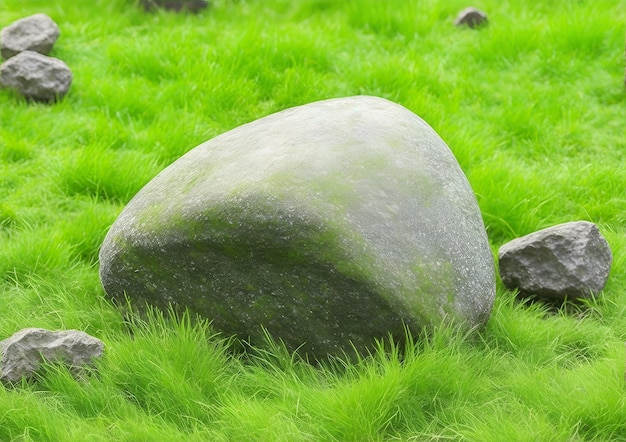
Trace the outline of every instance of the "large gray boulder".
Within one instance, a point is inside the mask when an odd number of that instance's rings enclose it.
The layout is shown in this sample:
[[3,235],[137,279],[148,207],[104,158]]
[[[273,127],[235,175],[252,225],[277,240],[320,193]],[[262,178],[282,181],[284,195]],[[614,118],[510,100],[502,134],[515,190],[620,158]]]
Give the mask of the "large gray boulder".
[[517,289],[524,295],[536,295],[561,301],[565,299],[588,298],[600,292],[607,282],[612,262],[612,255],[609,245],[595,224],[585,221],[577,221],[562,224],[538,231],[511,241],[501,246],[498,253],[500,275],[505,286],[510,289]]
[[72,73],[68,66],[60,60],[31,51],[24,51],[5,62],[0,66],[0,85],[15,90],[29,100],[44,102],[54,102],[63,98],[67,93],[72,81]]
[[14,22],[0,31],[0,51],[3,58],[8,59],[26,50],[33,51],[46,55],[49,54],[60,34],[59,26],[47,15],[40,13],[27,17],[23,18]]
[[23,378],[29,379],[35,375],[42,362],[65,364],[74,370],[79,370],[86,366],[90,365],[103,354],[104,344],[98,339],[78,330],[51,331],[39,328],[28,328],[20,331],[0,342],[0,381],[7,383],[19,382]]
[[126,295],[138,305],[145,302],[166,309],[169,302],[185,307],[212,320],[215,329],[259,343],[263,338],[261,325],[290,349],[298,349],[316,359],[345,352],[366,351],[376,338],[405,337],[404,326],[417,332],[449,321],[469,328],[485,323],[490,314],[495,294],[495,273],[493,260],[476,199],[452,152],[430,126],[406,108],[380,98],[362,96],[317,102],[283,111],[229,131],[193,149],[154,178],[129,203],[109,231],[100,251],[100,276],[107,295],[123,302]]

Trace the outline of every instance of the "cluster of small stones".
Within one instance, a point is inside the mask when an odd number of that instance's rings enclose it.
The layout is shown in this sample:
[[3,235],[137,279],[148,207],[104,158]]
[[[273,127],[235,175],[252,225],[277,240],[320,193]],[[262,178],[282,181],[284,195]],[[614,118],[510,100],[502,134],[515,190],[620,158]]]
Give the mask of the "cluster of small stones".
[[498,253],[500,277],[507,289],[516,290],[523,296],[535,296],[560,302],[594,297],[603,289],[608,279],[612,262],[612,254],[608,244],[595,224],[585,221],[576,221],[553,226],[513,240],[501,246]]
[[[30,101],[53,103],[63,98],[67,93],[72,81],[72,72],[64,62],[56,58],[48,56],[60,34],[59,26],[46,14],[36,14],[16,21],[0,30],[0,54],[5,61],[0,65],[0,86],[14,90]],[[104,346],[101,341],[77,330],[53,331],[36,328],[27,328],[0,342],[0,382],[9,386],[24,380],[34,379],[43,362],[66,365],[75,373],[87,366],[102,355]]]
[[72,80],[72,72],[64,62],[56,58],[48,56],[60,34],[59,27],[51,18],[44,14],[36,14],[14,22],[0,31],[0,53],[5,61],[0,67],[0,85],[14,90],[30,101],[49,103],[55,102],[63,98],[69,90]]
[[0,381],[6,385],[13,385],[24,380],[31,380],[36,377],[43,364],[59,364],[67,366],[73,374],[78,374],[91,365],[103,355],[104,343],[98,339],[78,330],[51,331],[39,328],[28,328],[20,331],[0,342]]
[[[499,270],[503,285],[525,296],[538,296],[559,301],[590,298],[602,291],[608,279],[612,262],[612,255],[608,243],[594,223],[579,221],[557,225],[513,240],[501,246],[498,252]],[[67,95],[72,79],[72,73],[65,63],[49,55],[60,34],[58,25],[46,14],[35,14],[12,23],[0,31],[0,53],[5,61],[0,67],[0,85],[16,90],[29,100],[41,102],[54,102]],[[43,363],[62,363],[75,372],[93,364],[103,354],[104,344],[98,339],[78,330],[52,331],[36,328],[27,328],[0,342],[0,383],[13,384],[35,376]],[[205,0],[190,0],[185,3],[168,0],[141,0],[145,10],[150,11],[156,7],[196,13],[208,6]],[[459,13],[454,22],[456,26],[474,29],[487,24],[487,14],[475,8],[469,7]]]

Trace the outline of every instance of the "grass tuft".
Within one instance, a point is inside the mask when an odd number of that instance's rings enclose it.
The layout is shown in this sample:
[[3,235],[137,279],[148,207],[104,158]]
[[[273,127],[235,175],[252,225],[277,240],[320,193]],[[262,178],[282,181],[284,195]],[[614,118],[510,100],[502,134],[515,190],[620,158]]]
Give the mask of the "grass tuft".
[[61,187],[68,195],[85,195],[114,202],[126,202],[146,184],[160,169],[151,157],[135,151],[117,152],[102,146],[88,147],[74,154],[69,153],[69,164],[62,164],[60,172]]

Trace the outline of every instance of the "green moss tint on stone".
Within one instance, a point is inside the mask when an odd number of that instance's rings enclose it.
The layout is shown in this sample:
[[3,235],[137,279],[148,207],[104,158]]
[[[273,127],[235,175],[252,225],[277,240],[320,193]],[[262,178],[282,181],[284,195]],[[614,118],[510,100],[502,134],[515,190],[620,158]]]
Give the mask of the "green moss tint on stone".
[[[240,204],[236,208],[205,214],[207,222],[184,222],[180,225],[171,225],[172,229],[184,232],[184,237],[192,239],[186,244],[176,243],[162,244],[158,254],[151,254],[152,247],[139,251],[136,244],[119,244],[121,269],[135,269],[137,280],[126,279],[125,283],[130,297],[154,304],[153,294],[157,291],[176,295],[157,297],[159,307],[164,308],[172,301],[190,306],[194,311],[214,319],[214,325],[226,333],[249,338],[248,322],[261,324],[293,349],[300,347],[311,354],[351,352],[351,342],[366,345],[360,334],[365,322],[372,330],[372,334],[383,336],[390,331],[401,337],[404,323],[414,323],[414,318],[396,314],[409,309],[390,305],[395,301],[371,292],[374,276],[371,271],[371,257],[359,250],[360,256],[341,247],[346,244],[347,232],[335,232],[325,227],[317,220],[299,221],[297,229],[287,229],[276,215],[276,207],[265,207],[256,201]],[[294,331],[309,330],[318,342],[301,342],[299,337],[293,336]],[[231,224],[225,220],[226,213],[230,218],[235,213],[239,222]],[[145,275],[160,275],[153,284]],[[345,323],[359,325],[352,331]],[[379,318],[367,316],[373,310]],[[254,207],[255,213],[251,215],[247,207]],[[361,241],[353,241],[352,245],[362,245]],[[333,266],[330,257],[338,262]],[[345,343],[341,346],[337,345],[338,340]]]
[[366,352],[375,339],[404,335],[404,326],[416,331],[450,320],[473,327],[487,320],[495,294],[495,275],[491,253],[476,200],[463,173],[448,147],[424,121],[401,106],[374,97],[356,97],[317,102],[275,114],[220,135],[186,154],[163,171],[133,198],[113,225],[100,251],[101,275],[106,294],[115,299],[127,295],[135,302],[153,304],[165,309],[170,301],[209,318],[218,330],[257,342],[264,341],[263,327],[291,349],[299,348],[314,358],[357,350]]

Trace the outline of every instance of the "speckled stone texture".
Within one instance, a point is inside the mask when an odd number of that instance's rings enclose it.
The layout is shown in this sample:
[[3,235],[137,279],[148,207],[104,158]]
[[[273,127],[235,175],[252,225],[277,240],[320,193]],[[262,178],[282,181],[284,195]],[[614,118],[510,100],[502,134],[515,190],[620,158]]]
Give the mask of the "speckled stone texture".
[[133,198],[110,229],[100,251],[100,276],[107,295],[119,301],[126,295],[137,305],[148,303],[164,309],[172,302],[212,320],[215,329],[257,343],[263,341],[262,326],[291,350],[297,349],[315,359],[357,351],[365,353],[377,338],[404,338],[404,325],[416,332],[449,321],[472,328],[488,321],[495,295],[495,266],[475,196],[451,150],[427,123],[404,107],[377,97],[358,96],[317,102],[276,113],[223,134],[193,149],[158,175]]
[[72,371],[77,372],[93,363],[95,359],[102,356],[104,348],[103,342],[98,339],[78,330],[68,330],[54,331],[38,328],[28,328],[19,331],[7,339],[0,341],[0,381],[9,384],[32,378],[36,373],[43,361],[50,363],[62,363],[68,366]]
[[595,224],[585,221],[575,221],[547,228],[513,240],[501,246],[498,253],[500,275],[505,286],[510,289],[518,289],[522,295],[536,295],[561,301],[567,298],[588,298],[599,293],[604,287],[608,279],[612,262],[612,255],[609,245]]
[[31,51],[24,51],[0,65],[0,85],[14,90],[23,95],[26,99],[39,102],[52,103],[63,98],[67,93],[72,82],[72,73],[68,66],[60,60]]

